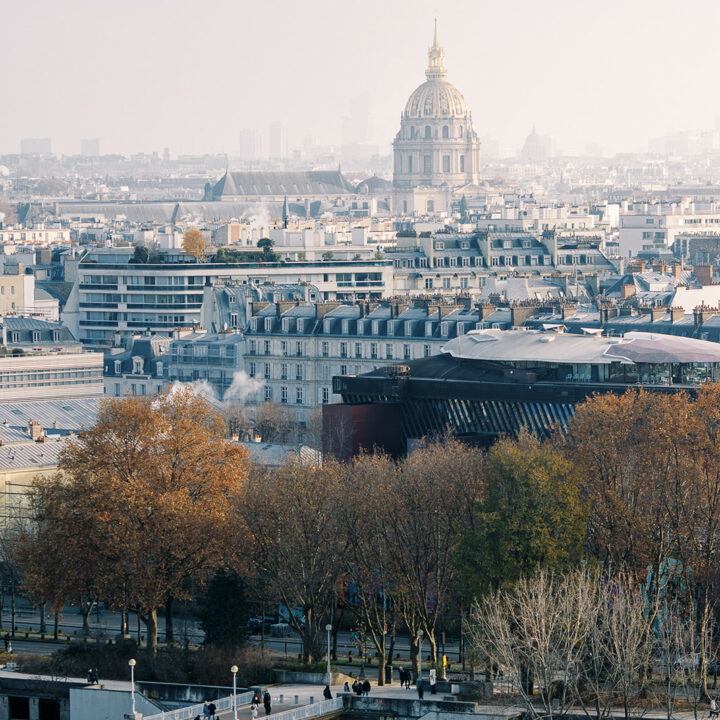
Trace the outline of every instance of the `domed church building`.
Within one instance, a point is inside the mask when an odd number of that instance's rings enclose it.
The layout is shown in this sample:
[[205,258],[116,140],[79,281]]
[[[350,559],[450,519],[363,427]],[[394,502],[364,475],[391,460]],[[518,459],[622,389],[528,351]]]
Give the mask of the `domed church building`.
[[477,185],[479,178],[479,140],[472,126],[471,114],[463,96],[458,89],[446,80],[447,73],[444,63],[444,50],[438,43],[437,19],[435,21],[434,41],[428,52],[428,65],[425,72],[427,80],[410,95],[401,118],[401,127],[393,143],[394,155],[394,209],[396,213],[420,214],[448,211],[455,192],[468,185]]

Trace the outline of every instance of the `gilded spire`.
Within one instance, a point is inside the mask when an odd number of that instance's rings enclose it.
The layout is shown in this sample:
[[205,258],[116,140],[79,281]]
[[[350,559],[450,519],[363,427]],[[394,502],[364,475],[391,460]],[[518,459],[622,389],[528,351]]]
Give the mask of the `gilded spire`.
[[426,76],[428,80],[437,79],[444,79],[447,74],[444,64],[444,49],[439,45],[438,34],[438,29],[437,18],[434,19],[434,31],[433,44],[428,51],[428,65],[426,69]]

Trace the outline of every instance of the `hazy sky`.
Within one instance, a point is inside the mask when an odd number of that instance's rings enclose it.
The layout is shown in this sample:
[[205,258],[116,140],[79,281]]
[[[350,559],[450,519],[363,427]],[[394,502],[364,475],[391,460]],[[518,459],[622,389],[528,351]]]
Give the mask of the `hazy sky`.
[[20,138],[51,136],[55,152],[77,153],[80,138],[100,136],[102,152],[161,151],[166,145],[172,153],[237,152],[241,128],[265,130],[272,120],[285,122],[291,146],[299,146],[306,134],[323,143],[339,143],[341,123],[353,97],[369,92],[372,109],[372,139],[388,152],[408,95],[422,81],[436,11],[450,80],[462,91],[472,111],[475,131],[516,149],[532,127],[555,137],[561,149],[580,150],[593,141],[609,152],[647,149],[647,139],[672,131],[715,127],[720,112],[718,32],[720,4],[717,0],[373,0],[257,0],[0,0],[1,36],[0,152],[18,152]]

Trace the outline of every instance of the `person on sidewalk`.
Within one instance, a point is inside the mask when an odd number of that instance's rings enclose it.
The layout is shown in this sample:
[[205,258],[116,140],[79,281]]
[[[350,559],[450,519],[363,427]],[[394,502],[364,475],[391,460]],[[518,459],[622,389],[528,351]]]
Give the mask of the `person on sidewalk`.
[[369,696],[369,694],[371,687],[370,681],[367,679],[363,682],[362,687],[362,692],[363,696]]
[[216,705],[212,702],[211,701],[208,707],[210,720],[215,720],[216,710]]
[[347,681],[345,681],[343,688],[343,692],[346,693],[350,693],[350,689],[349,685]]
[[329,685],[326,685],[323,691],[323,696],[325,700],[332,700],[333,698]]
[[418,696],[420,700],[423,700],[424,694],[424,687],[423,680],[419,679],[417,681],[417,688]]
[[263,703],[265,711],[266,716],[271,715],[271,696],[268,690],[265,690],[263,697]]

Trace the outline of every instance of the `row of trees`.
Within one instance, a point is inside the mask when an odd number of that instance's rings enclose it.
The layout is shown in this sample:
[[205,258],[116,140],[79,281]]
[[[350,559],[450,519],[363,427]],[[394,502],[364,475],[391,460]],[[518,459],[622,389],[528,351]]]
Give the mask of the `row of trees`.
[[353,612],[383,663],[392,653],[395,629],[409,634],[413,661],[417,659],[419,629],[429,641],[433,658],[437,659],[437,631],[443,614],[467,614],[474,599],[505,591],[542,568],[560,573],[593,563],[604,569],[617,568],[642,581],[647,605],[657,615],[666,603],[691,601],[698,637],[705,637],[714,624],[713,609],[718,583],[716,557],[720,535],[720,458],[716,448],[720,422],[720,390],[709,386],[696,398],[635,393],[595,397],[580,405],[570,426],[545,443],[524,432],[516,439],[501,439],[487,452],[447,437],[429,442],[399,463],[381,454],[363,455],[346,464],[327,459],[321,466],[289,462],[274,471],[250,466],[242,449],[227,441],[224,419],[190,389],[154,398],[135,397],[105,401],[96,426],[68,444],[56,477],[37,481],[30,500],[34,522],[23,534],[16,553],[29,595],[57,610],[70,598],[83,600],[91,593],[120,610],[139,609],[146,623],[151,647],[156,647],[156,610],[188,595],[223,568],[245,576],[248,595],[301,611],[288,620],[303,641],[305,661],[321,656],[322,627],[340,612]]
[[674,596],[653,607],[638,580],[627,573],[603,573],[585,568],[557,575],[543,571],[518,581],[513,587],[488,594],[474,604],[468,625],[472,649],[477,659],[488,665],[488,674],[501,667],[523,698],[529,717],[562,717],[580,706],[586,715],[600,720],[611,717],[620,706],[626,718],[641,717],[648,708],[664,707],[668,720],[681,705],[693,709],[697,718],[699,704],[707,699],[707,680],[702,663],[711,645],[711,628],[697,624],[691,601],[686,603]]

